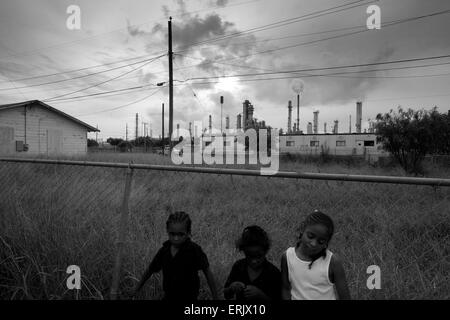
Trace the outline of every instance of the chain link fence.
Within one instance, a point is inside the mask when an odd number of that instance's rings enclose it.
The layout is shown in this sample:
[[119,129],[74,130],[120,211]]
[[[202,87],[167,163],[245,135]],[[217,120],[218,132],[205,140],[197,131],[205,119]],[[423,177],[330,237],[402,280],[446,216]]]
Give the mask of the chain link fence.
[[[317,208],[333,218],[337,227],[329,248],[343,260],[352,297],[362,299],[450,299],[450,240],[450,188],[441,187],[247,176],[134,169],[128,202],[129,214],[126,220],[118,298],[125,300],[166,238],[165,223],[169,212],[179,210],[188,212],[193,220],[192,237],[206,252],[220,291],[234,262],[242,257],[233,244],[246,225],[258,224],[268,232],[273,242],[267,258],[279,267],[281,254],[289,247],[295,245],[298,226],[305,216]],[[125,185],[128,168],[118,168],[30,163],[0,162],[0,299],[108,299],[117,256],[122,220]],[[139,298],[158,299],[162,297],[162,277],[157,273],[147,283]],[[67,276],[66,269],[71,264],[81,268],[81,290],[69,290],[66,285]],[[367,267],[377,264],[381,271],[381,289],[369,290]],[[205,280],[202,276],[200,299],[210,299],[210,293]]]

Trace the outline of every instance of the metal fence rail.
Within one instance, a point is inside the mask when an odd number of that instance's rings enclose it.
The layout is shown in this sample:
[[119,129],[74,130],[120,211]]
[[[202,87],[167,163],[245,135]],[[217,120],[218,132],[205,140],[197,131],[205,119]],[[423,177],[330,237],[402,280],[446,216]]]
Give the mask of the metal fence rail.
[[0,158],[0,161],[6,162],[33,163],[61,165],[89,166],[94,167],[123,168],[166,171],[191,172],[196,173],[214,174],[233,175],[250,176],[273,177],[282,178],[343,181],[360,182],[397,184],[420,185],[425,185],[439,187],[450,187],[450,179],[432,178],[419,178],[391,176],[358,175],[342,174],[310,173],[288,172],[279,172],[273,175],[262,175],[259,170],[237,169],[208,168],[202,167],[195,167],[177,166],[124,163],[94,162],[82,161],[58,160],[4,158]]

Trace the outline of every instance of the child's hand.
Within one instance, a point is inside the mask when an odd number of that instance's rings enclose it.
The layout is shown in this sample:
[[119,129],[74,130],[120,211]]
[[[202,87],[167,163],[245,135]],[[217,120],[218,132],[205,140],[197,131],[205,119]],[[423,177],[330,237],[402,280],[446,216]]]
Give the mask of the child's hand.
[[244,292],[244,297],[247,299],[257,299],[264,295],[262,291],[256,287],[251,285],[249,285],[245,287]]
[[230,286],[230,287],[233,291],[233,292],[237,293],[243,291],[245,288],[246,287],[244,283],[236,281],[237,282],[233,282]]

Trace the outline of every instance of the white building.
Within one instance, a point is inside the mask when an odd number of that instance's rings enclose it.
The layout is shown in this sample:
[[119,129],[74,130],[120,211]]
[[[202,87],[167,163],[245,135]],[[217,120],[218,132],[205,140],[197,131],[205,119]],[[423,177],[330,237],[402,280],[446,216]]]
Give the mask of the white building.
[[373,157],[374,159],[386,154],[381,145],[377,143],[376,134],[372,133],[344,133],[340,134],[292,134],[280,135],[280,153],[286,153],[308,155],[319,155],[325,152],[330,155],[343,156],[358,156]]
[[99,130],[65,113],[37,100],[30,101],[12,104],[0,105],[0,155],[13,155],[22,154],[37,155],[41,154],[46,155],[82,155],[87,153],[87,132],[98,132]]

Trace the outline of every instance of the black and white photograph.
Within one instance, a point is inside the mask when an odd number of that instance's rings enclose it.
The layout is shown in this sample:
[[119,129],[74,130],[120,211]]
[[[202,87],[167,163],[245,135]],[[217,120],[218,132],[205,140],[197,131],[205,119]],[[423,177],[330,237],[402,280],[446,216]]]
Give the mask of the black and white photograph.
[[[285,300],[450,300],[450,1],[439,0],[1,0],[0,5],[0,300],[74,300],[157,301],[165,306],[178,305],[177,313],[187,318],[264,318]],[[288,302],[292,310],[301,310],[302,302]]]

